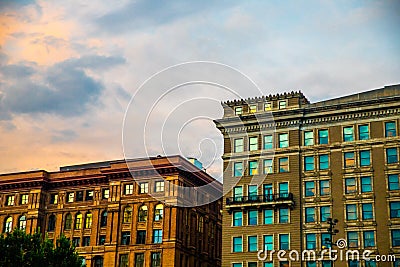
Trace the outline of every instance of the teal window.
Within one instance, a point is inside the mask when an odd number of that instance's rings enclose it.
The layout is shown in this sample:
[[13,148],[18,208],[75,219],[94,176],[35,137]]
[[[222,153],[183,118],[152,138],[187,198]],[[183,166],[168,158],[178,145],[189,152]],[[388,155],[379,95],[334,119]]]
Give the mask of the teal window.
[[270,209],[266,209],[263,211],[264,215],[264,224],[273,224],[274,214],[274,210]]
[[249,210],[248,213],[248,225],[257,225],[258,217],[258,210]]
[[258,250],[257,247],[257,236],[248,236],[248,251],[251,252],[256,252]]
[[318,138],[319,144],[328,144],[328,130],[326,129],[322,129],[324,130],[319,130],[318,133]]
[[257,175],[258,173],[258,161],[249,161],[249,175]]
[[327,233],[322,233],[321,236],[321,243],[323,248],[327,248],[331,247],[331,234]]
[[273,262],[264,262],[264,263],[263,267],[273,267]]
[[308,233],[310,234],[306,234],[306,249],[310,250],[315,249],[316,249],[316,234],[312,233]]
[[305,222],[308,223],[315,222],[315,208],[313,207],[308,207],[306,208],[305,209]]
[[330,181],[328,180],[320,180],[320,194],[321,196],[330,195]]
[[272,184],[264,184],[263,187],[263,191],[265,200],[267,201],[271,201],[273,196],[273,191]]
[[313,131],[308,131],[304,132],[304,144],[305,146],[309,146],[314,145],[314,136]]
[[273,172],[273,165],[272,167],[273,162],[272,159],[264,159],[263,164],[264,162],[264,174],[274,173]]
[[249,140],[249,151],[253,151],[258,150],[258,137],[256,136],[252,137],[250,137]]
[[313,171],[314,169],[314,156],[307,156],[305,157],[304,158],[304,167],[305,171]]
[[265,235],[263,236],[264,250],[270,251],[273,250],[273,235]]
[[287,198],[288,196],[289,191],[288,186],[288,182],[281,182],[283,183],[279,183],[279,196],[283,198]]
[[241,202],[243,199],[243,187],[241,186],[236,186],[235,188],[234,186],[233,193],[234,201],[237,202]]
[[279,161],[279,172],[281,173],[290,171],[289,170],[289,168],[288,157],[283,157],[285,158],[279,158],[278,163]]
[[368,140],[370,138],[369,133],[369,125],[359,125],[358,128],[359,140]]
[[348,247],[351,248],[358,247],[359,245],[359,237],[358,232],[353,231],[349,231],[348,233],[347,231],[347,237]]
[[271,135],[265,135],[264,138],[264,147],[262,147],[266,150],[274,149],[273,148],[273,136]]
[[244,142],[242,138],[238,139],[235,139],[234,142],[234,152],[243,152],[244,150]]
[[234,176],[237,177],[243,176],[243,163],[241,162],[235,162],[234,165]]
[[289,235],[287,234],[279,234],[279,249],[282,250],[289,250]]
[[306,267],[316,267],[316,262],[314,261],[308,261],[310,262],[306,262]]
[[321,206],[320,209],[320,218],[321,222],[326,222],[329,217],[331,217],[330,206]]
[[400,231],[399,229],[397,230],[391,230],[391,234],[392,244],[393,247],[399,247],[400,245]]
[[325,260],[323,261],[322,262],[322,267],[332,267],[332,261]]
[[362,207],[362,219],[365,220],[373,219],[373,207],[372,203],[363,203],[361,207]]
[[354,130],[353,126],[348,126],[350,127],[344,127],[343,130],[343,141],[346,142],[350,141],[354,141]]
[[305,183],[305,195],[306,197],[315,196],[315,182],[313,181],[308,181],[306,182]]
[[280,134],[278,135],[279,139],[279,148],[285,148],[289,146],[288,134],[286,133],[282,134]]
[[233,214],[233,226],[242,226],[243,224],[243,212],[241,211],[234,211]]
[[236,252],[242,252],[243,248],[243,244],[242,237],[233,237],[233,250],[231,251]]
[[347,204],[346,207],[346,217],[348,221],[353,220],[357,220],[357,208],[356,204]]
[[397,135],[396,130],[396,123],[393,121],[389,122],[385,122],[385,137],[392,137]]
[[234,263],[233,262],[232,267],[243,267],[242,263]]
[[162,243],[162,230],[160,229],[157,229],[153,230],[153,243]]
[[361,192],[363,193],[372,192],[372,186],[371,177],[367,176],[365,177],[361,177]]
[[250,201],[256,201],[258,198],[258,190],[257,185],[249,185],[248,188],[248,197]]
[[279,211],[279,223],[288,223],[289,221],[289,209],[287,208],[279,208],[278,213]]
[[348,262],[348,266],[351,267],[360,267],[360,265],[359,261],[353,260],[349,260]]
[[386,149],[387,163],[389,164],[393,163],[397,163],[398,161],[397,148],[388,148]]
[[354,178],[346,178],[345,181],[345,193],[348,194],[356,193],[357,192],[356,183],[356,179]]
[[370,152],[369,150],[359,151],[360,157],[360,166],[367,166],[371,165]]
[[390,202],[389,207],[390,205],[390,218],[400,218],[400,202],[398,201],[394,201],[396,202]]
[[364,248],[366,248],[375,247],[375,240],[374,231],[365,231],[363,232],[364,244]]
[[355,159],[354,152],[345,152],[344,155],[344,167],[354,167],[355,165]]
[[397,174],[391,174],[389,175],[388,176],[388,186],[389,190],[398,190],[400,189],[399,182],[399,175]]
[[325,170],[329,169],[329,158],[327,154],[323,154],[325,155],[319,155],[319,169],[321,170]]
[[372,260],[368,261],[365,261],[365,267],[376,267],[377,265],[376,266],[376,261]]

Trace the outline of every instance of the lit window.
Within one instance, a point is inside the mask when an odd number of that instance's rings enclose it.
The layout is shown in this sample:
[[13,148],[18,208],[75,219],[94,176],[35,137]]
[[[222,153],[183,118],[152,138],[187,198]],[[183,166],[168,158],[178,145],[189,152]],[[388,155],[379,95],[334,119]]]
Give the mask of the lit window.
[[267,103],[269,102],[265,103],[264,104],[264,111],[268,111],[272,109],[271,103]]
[[279,234],[279,249],[282,250],[289,250],[289,235],[287,234]]
[[306,234],[306,249],[310,250],[315,249],[316,249],[316,234],[310,233],[311,234]]
[[243,163],[241,162],[235,162],[234,165],[234,176],[237,177],[243,176]]
[[306,197],[315,196],[315,182],[313,181],[308,181],[306,182],[305,183],[305,195]]
[[326,154],[322,155],[319,155],[319,169],[321,170],[325,170],[329,169],[329,156]]
[[126,184],[125,187],[124,194],[127,195],[133,194],[133,184]]
[[356,193],[357,192],[356,183],[356,179],[354,178],[346,178],[345,181],[345,193],[348,194]]
[[161,252],[152,252],[151,255],[151,267],[161,267]]
[[360,158],[360,165],[361,167],[366,166],[367,166],[371,165],[370,152],[369,150],[363,150],[365,151],[361,151],[359,152]]
[[386,150],[387,164],[397,163],[398,161],[397,148],[387,148]]
[[392,137],[397,135],[396,127],[396,123],[393,121],[389,122],[385,122],[385,137]]
[[81,229],[82,227],[82,223],[83,215],[80,213],[78,213],[75,217],[75,225],[74,229],[77,230]]
[[344,165],[346,167],[355,167],[355,161],[354,152],[345,152],[344,155],[344,162],[345,160]]
[[139,222],[143,222],[147,221],[148,211],[148,209],[146,205],[144,205],[139,208],[138,219]]
[[388,175],[388,189],[391,190],[398,190],[400,189],[399,182],[399,175],[397,174],[390,174],[392,175]]
[[264,224],[273,224],[274,220],[274,211],[271,209],[266,209],[263,211],[264,215]]
[[242,115],[242,107],[235,107],[235,115]]
[[28,199],[29,195],[27,194],[23,194],[21,195],[20,204],[23,205],[28,204]]
[[372,192],[372,188],[371,177],[367,176],[365,177],[361,177],[361,192],[364,193],[368,192]]
[[263,164],[264,162],[264,174],[274,173],[273,172],[273,165],[272,167],[273,162],[272,159],[264,159]]
[[13,225],[12,227],[13,221],[11,216],[10,216],[6,218],[4,222],[5,222],[4,225],[3,232],[8,233],[10,233],[12,231]]
[[330,184],[329,180],[322,180],[319,182],[320,186],[320,194],[321,196],[330,195]]
[[110,192],[108,188],[103,188],[102,191],[102,199],[108,199],[109,197]]
[[19,221],[19,229],[25,231],[26,227],[26,217],[27,216],[24,215],[20,216]]
[[13,195],[9,195],[11,196],[7,196],[6,199],[6,206],[14,206],[15,202],[15,196]]
[[330,219],[331,215],[330,206],[321,206],[320,209],[320,221],[322,222],[326,222],[329,217]]
[[279,148],[285,148],[289,146],[288,135],[287,133],[283,133],[285,134],[280,134],[278,135],[279,141]]
[[346,207],[346,217],[348,221],[353,220],[357,220],[357,208],[356,204],[347,204]]
[[126,207],[125,208],[123,214],[123,223],[130,223],[132,218],[132,207],[128,206]]
[[149,193],[149,187],[147,182],[143,182],[145,183],[141,183],[139,184],[140,188],[140,194],[145,194]]
[[232,251],[235,252],[242,252],[242,237],[233,237],[233,246]]
[[162,220],[163,216],[163,204],[158,204],[155,206],[154,217],[154,221],[158,221]]
[[257,175],[258,173],[258,162],[256,161],[249,161],[249,175]]
[[257,105],[249,105],[249,113],[256,113],[257,111]]
[[304,144],[305,146],[309,146],[314,145],[314,138],[313,131],[308,131],[304,132]]
[[373,219],[373,207],[372,203],[364,203],[361,205],[362,209],[362,219],[365,220]]
[[278,163],[279,161],[279,172],[281,173],[286,172],[290,171],[289,170],[288,158],[286,157],[282,158],[279,158]]
[[162,243],[162,230],[160,229],[157,229],[153,230],[153,243]]
[[304,159],[304,167],[305,171],[313,171],[314,169],[314,156],[305,156]]
[[258,210],[249,210],[248,213],[248,225],[257,225],[258,219]]
[[390,207],[390,218],[400,218],[400,202],[398,201],[394,202],[391,202],[389,203]]
[[242,226],[243,224],[243,212],[241,211],[234,211],[233,214],[233,226]]
[[155,192],[164,192],[164,181],[156,181],[155,184]]
[[354,141],[354,130],[353,126],[348,126],[350,127],[344,127],[343,130],[343,141],[345,142],[350,141]]
[[359,245],[359,243],[358,238],[359,240],[358,232],[350,231],[348,232],[347,233],[347,237],[348,247],[351,248],[358,247]]
[[257,250],[257,236],[248,236],[248,252],[256,252]]
[[273,250],[273,235],[265,235],[263,236],[264,250],[269,251]]
[[309,207],[305,208],[305,221],[306,223],[310,223],[315,222],[315,208],[313,207]]
[[92,215],[91,213],[87,213],[86,215],[85,222],[85,228],[88,229],[92,227]]
[[287,208],[279,208],[278,210],[279,216],[278,214],[279,218],[279,223],[289,223],[289,209]]
[[322,129],[324,130],[319,130],[318,133],[318,143],[321,144],[328,144],[328,130],[326,129]]
[[241,138],[239,139],[234,139],[234,152],[236,153],[245,151],[244,150],[244,146],[243,139]]
[[274,149],[273,148],[273,136],[271,135],[265,135],[264,138],[264,147],[262,147],[266,150]]
[[369,125],[359,125],[358,128],[359,140],[368,140],[369,138]]
[[258,137],[256,136],[252,136],[254,137],[250,137],[249,140],[249,151],[253,151],[258,150]]
[[279,101],[279,109],[283,109],[287,107],[287,103],[286,100],[281,100],[283,101]]
[[69,192],[68,195],[68,200],[66,200],[70,203],[74,202],[74,192]]

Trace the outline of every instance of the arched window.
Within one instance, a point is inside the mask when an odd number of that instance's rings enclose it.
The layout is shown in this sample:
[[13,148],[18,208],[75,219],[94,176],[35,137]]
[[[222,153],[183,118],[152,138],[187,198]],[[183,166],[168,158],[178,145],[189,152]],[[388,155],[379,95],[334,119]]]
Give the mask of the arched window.
[[162,220],[163,216],[163,204],[158,204],[155,206],[154,219],[155,221],[159,221]]
[[74,229],[78,230],[82,228],[82,221],[83,215],[81,213],[77,213],[75,217],[75,225]]
[[48,231],[51,232],[55,230],[56,220],[56,219],[55,215],[50,215],[48,221]]
[[65,226],[64,224],[65,230],[70,230],[72,226],[72,216],[69,212],[65,217]]
[[128,206],[124,209],[123,218],[123,223],[130,223],[132,218],[132,208],[129,206]]
[[8,233],[12,231],[12,227],[13,221],[11,216],[10,216],[5,219],[3,232]]
[[27,216],[23,215],[19,217],[19,229],[21,230],[25,230],[26,228],[26,217]]
[[91,228],[92,224],[92,213],[88,212],[87,214],[86,212],[85,223],[85,228]]
[[143,222],[147,221],[148,209],[146,205],[144,205],[139,208],[138,220],[139,222]]
[[107,219],[108,213],[107,211],[103,211],[101,215],[100,224],[101,227],[103,227],[107,226]]
[[103,258],[100,256],[95,256],[93,260],[93,267],[103,267]]

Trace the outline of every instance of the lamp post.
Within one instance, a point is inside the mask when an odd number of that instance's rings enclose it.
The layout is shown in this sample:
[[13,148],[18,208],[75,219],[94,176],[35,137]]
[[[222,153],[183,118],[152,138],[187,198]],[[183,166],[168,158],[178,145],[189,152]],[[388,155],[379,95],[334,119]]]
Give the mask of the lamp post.
[[[329,238],[330,240],[325,239],[325,241],[328,241],[331,247],[336,246],[336,242],[333,241],[333,236],[337,234],[340,231],[336,229],[335,228],[336,224],[337,226],[338,221],[337,219],[333,219],[329,217],[328,219],[327,217],[327,222],[329,226],[328,231],[328,232],[330,236]],[[334,262],[332,258],[331,261],[331,266],[333,267]]]

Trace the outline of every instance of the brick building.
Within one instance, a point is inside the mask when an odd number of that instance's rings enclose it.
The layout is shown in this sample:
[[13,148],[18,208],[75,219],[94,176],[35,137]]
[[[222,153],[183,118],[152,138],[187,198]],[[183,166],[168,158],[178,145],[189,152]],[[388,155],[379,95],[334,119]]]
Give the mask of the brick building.
[[[347,249],[371,250],[373,255],[396,255],[400,260],[400,185],[399,181],[400,167],[399,162],[400,84],[375,90],[324,101],[312,103],[300,92],[296,92],[223,102],[224,116],[215,122],[224,137],[224,179],[222,261],[222,267],[331,266],[332,262],[325,257],[317,261],[278,261],[275,253],[272,260],[258,261],[257,250],[315,250],[318,254],[330,245],[328,217],[338,219],[336,227],[339,231],[332,242],[342,238],[347,239]],[[335,261],[334,266],[400,266],[400,262]]]
[[[0,175],[0,226],[3,233],[8,232],[17,227],[31,233],[38,230],[54,240],[62,233],[75,244],[80,255],[84,257],[86,266],[99,267],[103,266],[170,267],[175,266],[185,267],[189,266],[208,267],[221,265],[221,199],[199,206],[184,205],[176,206],[177,202],[189,204],[200,197],[212,197],[221,193],[222,185],[181,156],[172,156],[130,160],[128,163],[122,160],[63,167],[57,172],[35,171]],[[185,195],[179,186],[194,187],[211,183],[214,190],[208,190],[209,195]]]

